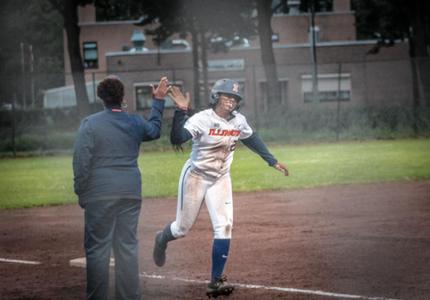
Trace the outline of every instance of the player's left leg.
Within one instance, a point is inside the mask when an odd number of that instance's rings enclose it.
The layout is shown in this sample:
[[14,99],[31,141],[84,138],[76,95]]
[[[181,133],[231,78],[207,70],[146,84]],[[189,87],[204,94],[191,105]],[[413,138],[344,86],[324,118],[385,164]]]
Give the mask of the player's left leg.
[[230,242],[232,234],[233,218],[233,204],[231,182],[229,174],[227,174],[217,180],[207,191],[205,202],[212,222],[214,233],[214,237],[212,251],[212,264],[211,281],[208,286],[207,292],[208,296],[228,295],[233,291],[234,287],[226,282],[226,278],[223,274],[224,268],[229,254]]

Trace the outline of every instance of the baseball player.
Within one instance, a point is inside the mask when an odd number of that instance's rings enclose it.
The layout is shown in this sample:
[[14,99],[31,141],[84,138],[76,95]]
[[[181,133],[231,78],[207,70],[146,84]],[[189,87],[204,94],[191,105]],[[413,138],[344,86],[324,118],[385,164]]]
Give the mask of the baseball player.
[[165,265],[167,242],[184,237],[196,221],[203,201],[205,201],[212,223],[214,235],[212,253],[212,259],[211,280],[207,288],[207,295],[212,298],[221,295],[229,295],[235,287],[227,283],[226,278],[223,274],[224,267],[228,257],[233,223],[233,209],[232,188],[230,174],[230,167],[238,140],[257,153],[271,166],[288,176],[287,167],[276,160],[262,141],[253,131],[242,114],[237,111],[243,99],[239,85],[236,81],[229,79],[217,80],[211,90],[210,108],[195,114],[187,119],[188,108],[190,101],[189,94],[183,95],[178,88],[172,87],[169,94],[177,106],[173,120],[171,135],[171,144],[178,145],[192,139],[192,149],[191,156],[184,165],[179,179],[176,220],[168,224],[164,229],[156,234],[153,255],[155,264],[160,267]]

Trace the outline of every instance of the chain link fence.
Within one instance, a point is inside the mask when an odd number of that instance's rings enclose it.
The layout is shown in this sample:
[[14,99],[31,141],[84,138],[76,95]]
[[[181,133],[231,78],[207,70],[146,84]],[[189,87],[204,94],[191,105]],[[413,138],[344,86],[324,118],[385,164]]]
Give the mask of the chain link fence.
[[[201,103],[200,109],[205,108],[211,85],[218,79],[227,77],[237,80],[242,86],[244,100],[241,109],[251,124],[266,141],[280,143],[346,140],[359,139],[380,139],[425,136],[430,136],[430,59],[418,59],[414,60],[366,61],[321,64],[317,66],[317,76],[313,76],[310,64],[280,64],[276,66],[278,75],[278,88],[274,98],[269,99],[264,67],[252,65],[227,66],[223,69],[209,69],[206,81],[201,73],[199,95],[191,95],[195,103]],[[46,88],[46,75],[32,74],[33,78],[23,85],[15,85],[16,93],[6,99],[2,94],[0,114],[0,152],[7,153],[30,151],[71,150],[80,119],[77,112],[73,86]],[[151,98],[150,84],[156,84],[161,76],[167,76],[172,83],[179,86],[185,91],[194,92],[193,68],[161,68],[122,70],[113,68],[111,72],[119,76],[124,83],[129,112],[147,115],[150,108]],[[87,72],[87,91],[93,112],[103,109],[101,101],[96,99],[95,92],[97,83],[105,76],[105,72],[95,73]],[[174,104],[167,98],[165,118],[164,135],[157,148],[169,147],[167,137]],[[49,74],[54,77],[62,76],[67,82],[72,82],[70,74]]]

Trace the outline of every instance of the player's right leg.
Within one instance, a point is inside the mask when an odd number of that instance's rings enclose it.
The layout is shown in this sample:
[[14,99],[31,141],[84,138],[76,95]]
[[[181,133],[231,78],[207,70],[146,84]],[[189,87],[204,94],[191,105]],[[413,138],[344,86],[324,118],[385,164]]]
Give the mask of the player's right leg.
[[179,181],[177,203],[177,207],[176,220],[166,226],[163,231],[159,231],[156,235],[153,253],[153,258],[156,265],[161,267],[165,264],[166,256],[167,243],[172,240],[184,237],[192,227],[196,220],[198,215],[209,183],[200,176],[192,172],[191,171],[191,165],[190,161],[187,161],[182,170]]

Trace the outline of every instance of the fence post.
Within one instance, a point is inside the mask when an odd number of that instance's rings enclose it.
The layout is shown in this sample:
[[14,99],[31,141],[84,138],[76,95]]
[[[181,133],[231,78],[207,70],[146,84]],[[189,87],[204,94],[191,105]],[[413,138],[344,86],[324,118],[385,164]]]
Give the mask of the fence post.
[[33,46],[31,45],[29,45],[30,59],[30,84],[31,108],[34,109],[35,107],[35,93],[34,74],[34,63]]
[[13,157],[16,158],[16,141],[15,143],[16,137],[16,117],[15,106],[17,97],[15,93],[12,102],[12,137],[11,135],[12,141],[12,145]]
[[339,141],[340,129],[340,110],[341,92],[341,80],[342,64],[343,63],[339,62],[338,67],[338,83],[337,98],[337,102],[336,121],[336,141]]
[[21,69],[22,83],[21,81],[22,87],[22,106],[25,111],[26,108],[26,91],[25,68],[25,64],[24,47],[24,43],[22,42],[20,43],[21,55]]
[[173,66],[171,70],[172,82],[175,83],[176,79],[176,74],[175,69]]
[[258,100],[256,88],[257,81],[256,80],[256,76],[255,65],[252,65],[252,75],[253,89],[254,103],[254,107],[255,125],[257,130],[259,130],[260,124],[259,119]]
[[410,60],[412,76],[412,97],[413,95],[412,103],[413,125],[413,130],[416,138],[419,134],[419,108],[420,104],[419,93],[418,82],[417,69],[416,58],[411,56]]
[[96,94],[96,87],[95,76],[95,72],[92,72],[92,78],[93,94],[93,103],[92,107],[93,107],[92,111],[94,111],[95,106],[97,97]]

